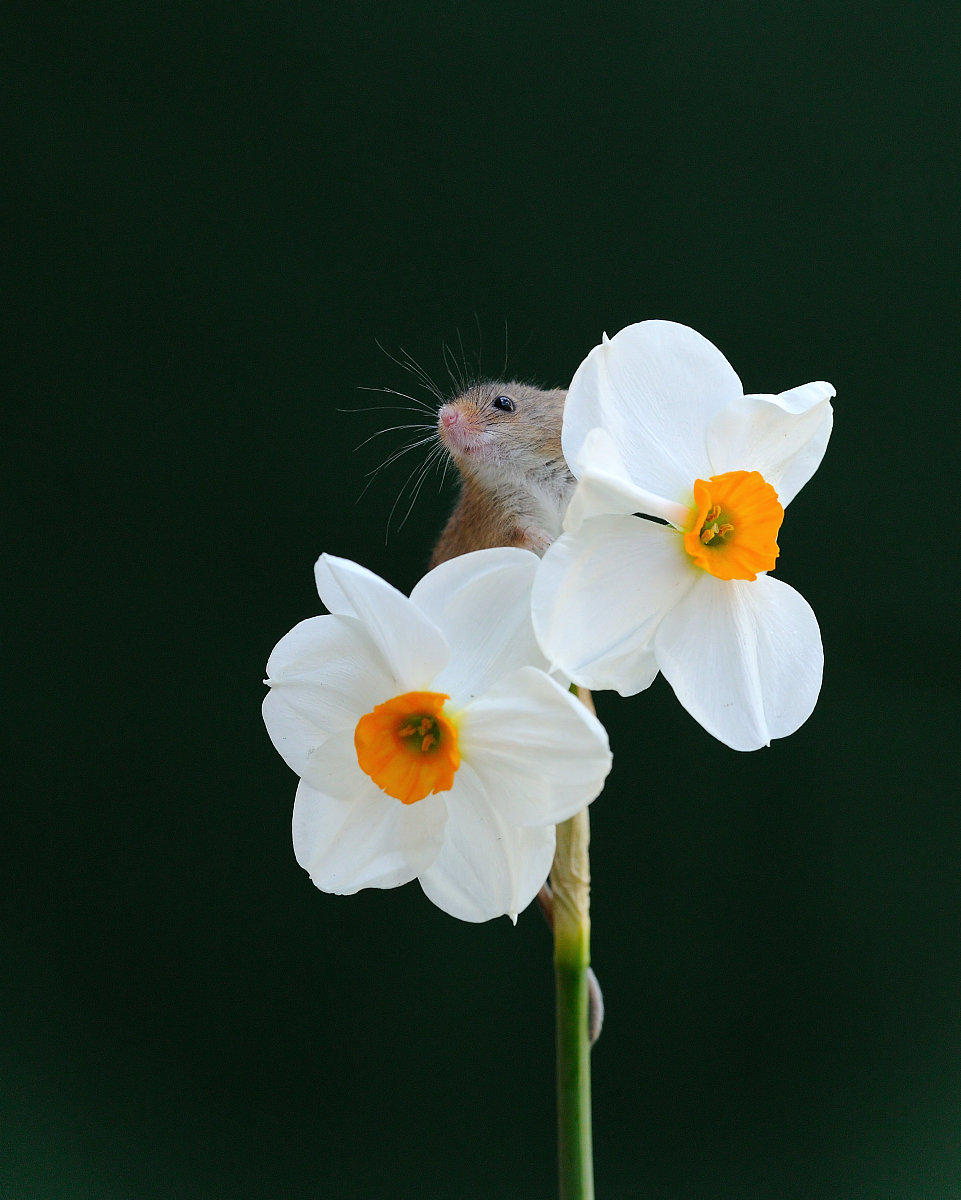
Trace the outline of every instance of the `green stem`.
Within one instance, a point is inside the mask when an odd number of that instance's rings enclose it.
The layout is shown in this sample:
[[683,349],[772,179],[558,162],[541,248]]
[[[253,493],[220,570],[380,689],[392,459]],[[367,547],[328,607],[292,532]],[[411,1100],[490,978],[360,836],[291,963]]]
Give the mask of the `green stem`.
[[586,809],[557,828],[557,845],[552,873],[555,971],[559,1190],[560,1200],[594,1200],[591,1112],[588,967],[590,962],[589,873],[589,821]]

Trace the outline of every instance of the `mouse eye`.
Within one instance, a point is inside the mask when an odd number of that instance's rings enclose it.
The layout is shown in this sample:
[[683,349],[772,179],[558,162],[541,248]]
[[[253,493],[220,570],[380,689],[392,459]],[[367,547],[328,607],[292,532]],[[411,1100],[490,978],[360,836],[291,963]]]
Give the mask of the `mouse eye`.
[[501,395],[495,398],[492,404],[494,408],[504,412],[515,412],[515,403],[509,396]]

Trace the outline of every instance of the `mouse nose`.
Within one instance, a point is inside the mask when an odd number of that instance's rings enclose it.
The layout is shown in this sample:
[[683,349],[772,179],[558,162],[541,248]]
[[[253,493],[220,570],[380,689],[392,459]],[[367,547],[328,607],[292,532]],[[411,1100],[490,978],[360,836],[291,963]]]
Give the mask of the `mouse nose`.
[[445,405],[441,410],[439,416],[440,423],[448,430],[454,427],[460,422],[460,415],[457,410]]

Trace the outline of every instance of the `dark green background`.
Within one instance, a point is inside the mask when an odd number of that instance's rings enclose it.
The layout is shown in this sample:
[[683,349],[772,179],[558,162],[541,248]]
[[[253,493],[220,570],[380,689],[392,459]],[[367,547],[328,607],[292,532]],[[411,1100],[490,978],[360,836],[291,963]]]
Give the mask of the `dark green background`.
[[417,388],[377,345],[410,352],[443,381],[443,341],[495,373],[508,350],[514,375],[562,385],[602,333],[651,316],[690,323],[724,350],[750,391],[776,391],[824,377],[838,387],[836,431],[823,467],[789,511],[777,573],[807,595],[820,618],[828,665],[818,710],[796,736],[750,756],[726,750],[686,716],[662,681],[633,701],[599,697],[616,756],[610,785],[593,808],[595,959],[609,1014],[595,1057],[596,1160],[599,1198],[914,1200],[961,1196],[961,809],[950,785],[958,738],[957,635],[959,24],[955,4],[621,4],[581,11],[544,4],[378,6],[235,2],[3,5],[4,248],[4,434],[6,646],[0,1067],[0,1192],[5,1200],[549,1198],[554,1192],[550,941],[536,912],[478,927],[455,923],[412,887],[342,899],[316,892],[291,856],[289,824],[295,781],[267,741],[259,711],[266,654],[288,627],[319,610],[310,567],[321,550],[352,557],[409,590],[452,501],[429,482],[402,528],[403,462],[363,484],[400,435],[352,449],[398,414],[360,411],[385,400],[361,387]]

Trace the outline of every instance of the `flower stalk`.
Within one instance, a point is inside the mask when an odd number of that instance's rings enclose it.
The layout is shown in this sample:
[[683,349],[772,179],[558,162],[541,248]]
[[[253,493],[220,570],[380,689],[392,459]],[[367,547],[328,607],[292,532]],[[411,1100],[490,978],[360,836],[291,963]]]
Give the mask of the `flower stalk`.
[[[561,1200],[594,1200],[591,1106],[589,1010],[590,921],[589,818],[586,808],[557,827],[555,856],[552,871],[555,984],[559,1193]],[[581,698],[591,708],[589,693],[581,691]]]

